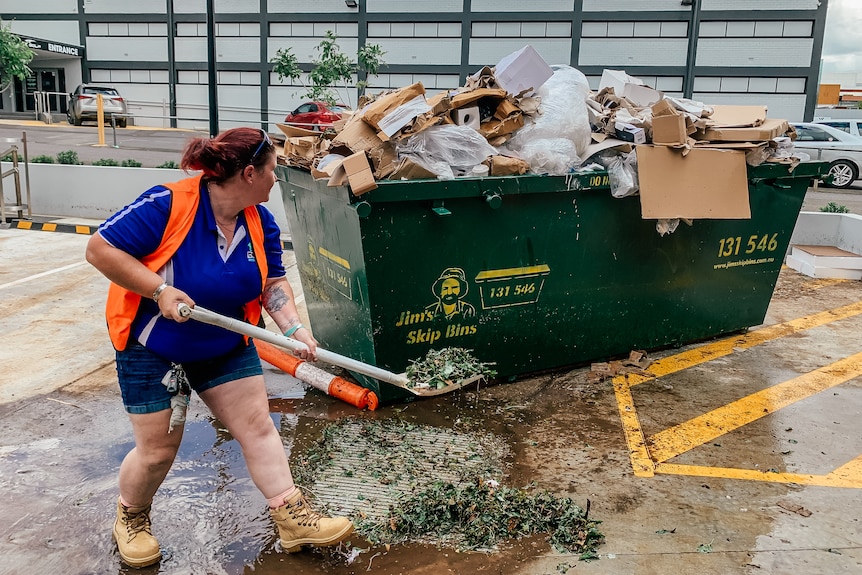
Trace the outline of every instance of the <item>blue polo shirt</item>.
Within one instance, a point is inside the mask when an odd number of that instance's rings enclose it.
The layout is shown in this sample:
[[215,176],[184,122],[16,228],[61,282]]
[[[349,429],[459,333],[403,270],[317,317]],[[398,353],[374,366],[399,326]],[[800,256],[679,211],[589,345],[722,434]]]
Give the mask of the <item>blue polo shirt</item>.
[[[225,260],[222,255],[230,247],[220,238],[208,193],[202,185],[201,198],[190,231],[170,261],[158,272],[167,283],[187,293],[196,304],[226,316],[243,319],[243,305],[261,295],[261,279],[256,257],[267,257],[269,279],[284,277],[280,231],[272,213],[265,206],[257,205],[264,232],[264,254],[255,254],[244,215],[240,214],[235,231],[235,238],[243,238]],[[191,320],[181,323],[162,317],[155,301],[144,297],[131,328],[131,336],[157,355],[177,363],[210,359],[230,351],[241,343],[242,336],[218,327]],[[111,245],[139,259],[155,251],[161,242],[169,217],[172,192],[163,186],[155,186],[104,222],[97,232]]]

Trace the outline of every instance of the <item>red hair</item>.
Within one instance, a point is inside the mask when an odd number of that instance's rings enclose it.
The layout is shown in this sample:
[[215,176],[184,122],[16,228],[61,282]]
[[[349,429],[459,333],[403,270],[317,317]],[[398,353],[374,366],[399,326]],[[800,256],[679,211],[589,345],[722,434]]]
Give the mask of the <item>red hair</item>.
[[262,129],[242,127],[228,130],[213,138],[201,137],[194,138],[187,143],[181,162],[181,168],[187,171],[203,171],[204,180],[219,183],[229,179],[248,165],[252,165],[256,168],[268,162],[270,156],[274,151],[274,147]]

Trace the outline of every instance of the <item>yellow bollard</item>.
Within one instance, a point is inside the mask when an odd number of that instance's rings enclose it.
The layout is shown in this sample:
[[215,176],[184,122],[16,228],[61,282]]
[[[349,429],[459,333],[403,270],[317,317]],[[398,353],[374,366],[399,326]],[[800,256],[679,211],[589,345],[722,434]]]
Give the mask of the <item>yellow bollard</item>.
[[98,136],[98,147],[105,147],[105,133],[103,99],[103,95],[99,92],[97,95],[97,114]]

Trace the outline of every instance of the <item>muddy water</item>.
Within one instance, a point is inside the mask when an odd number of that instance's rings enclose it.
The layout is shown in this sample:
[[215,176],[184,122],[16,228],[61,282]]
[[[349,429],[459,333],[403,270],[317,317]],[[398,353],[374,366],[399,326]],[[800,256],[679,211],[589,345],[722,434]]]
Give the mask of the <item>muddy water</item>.
[[[186,574],[285,573],[364,573],[370,568],[377,573],[507,573],[514,566],[551,550],[541,536],[510,544],[496,554],[466,553],[424,545],[373,547],[357,538],[338,549],[285,554],[278,549],[276,531],[265,510],[265,504],[249,478],[238,445],[198,400],[193,402],[180,452],[153,505],[154,533],[162,544],[164,558],[159,565],[141,570],[129,570],[120,563],[110,536],[116,501],[116,473],[121,460],[134,443],[117,392],[110,386],[94,392],[58,393],[0,407],[0,487],[3,521],[0,531],[0,573],[20,574],[33,572],[75,574],[132,573]],[[476,426],[501,435],[519,452],[521,443],[537,436],[526,431],[539,418],[525,414],[523,401],[536,390],[502,402],[491,393],[459,393],[452,396],[384,408],[375,413],[361,412],[312,391],[302,398],[281,388],[281,396],[271,400],[272,416],[288,450],[296,453],[316,442],[325,426],[344,417],[398,418],[441,427]],[[513,459],[511,485],[523,485],[536,478],[523,471]]]

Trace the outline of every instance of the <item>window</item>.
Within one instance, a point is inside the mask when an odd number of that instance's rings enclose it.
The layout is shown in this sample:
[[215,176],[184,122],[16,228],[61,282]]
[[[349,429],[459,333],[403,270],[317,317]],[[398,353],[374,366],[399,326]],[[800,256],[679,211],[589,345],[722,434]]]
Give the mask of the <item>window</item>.
[[851,133],[850,128],[850,122],[821,122],[824,124],[830,126],[848,133]]
[[824,130],[818,128],[810,127],[796,126],[797,136],[797,141],[833,141],[836,139]]

